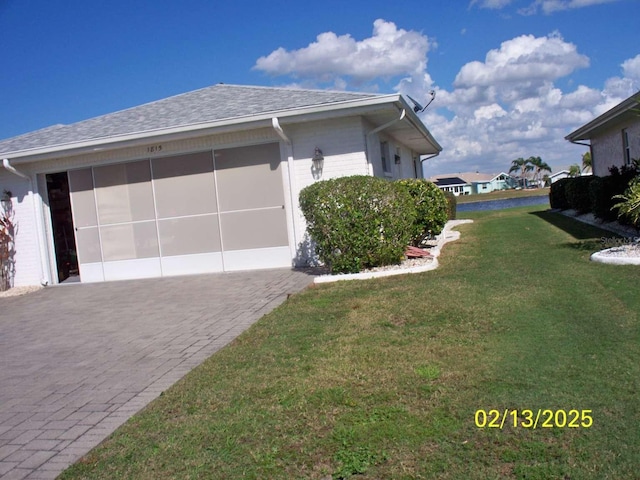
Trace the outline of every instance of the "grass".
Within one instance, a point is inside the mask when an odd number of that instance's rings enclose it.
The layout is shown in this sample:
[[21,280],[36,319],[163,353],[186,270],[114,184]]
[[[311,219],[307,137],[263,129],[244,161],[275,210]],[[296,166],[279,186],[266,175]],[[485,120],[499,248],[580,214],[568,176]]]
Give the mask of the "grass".
[[[303,478],[416,479],[421,478],[464,479],[615,479],[636,477],[640,446],[640,356],[638,267],[597,264],[587,260],[609,234],[562,216],[530,208],[469,213],[476,223],[458,227],[463,237],[443,250],[440,269],[423,274],[318,286],[293,297],[183,379],[62,475],[62,479],[251,478],[290,479]],[[511,415],[503,428],[476,428],[474,418],[478,409],[519,410],[517,421],[527,421],[522,409],[592,410],[593,425],[589,428],[513,428]]]
[[536,188],[534,189],[514,190],[516,189],[495,191],[488,193],[469,195],[465,195],[456,197],[458,204],[485,201],[516,198],[538,196],[548,196],[550,188]]

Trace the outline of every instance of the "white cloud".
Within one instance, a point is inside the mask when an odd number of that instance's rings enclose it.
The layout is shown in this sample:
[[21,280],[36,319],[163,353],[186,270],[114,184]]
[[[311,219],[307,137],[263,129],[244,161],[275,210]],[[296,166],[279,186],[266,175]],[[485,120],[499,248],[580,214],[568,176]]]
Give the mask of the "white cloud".
[[633,58],[627,60],[622,63],[622,70],[624,76],[633,80],[640,83],[640,53]]
[[307,78],[322,82],[335,82],[347,86],[343,77],[349,78],[358,84],[378,78],[388,79],[402,75],[417,74],[426,70],[427,54],[433,44],[429,38],[418,32],[398,29],[394,23],[379,19],[374,22],[373,35],[357,42],[350,34],[338,35],[332,32],[326,32],[317,36],[316,41],[303,48],[296,50],[287,50],[282,47],[258,59],[254,68],[271,75],[289,75],[295,78]]
[[581,150],[563,140],[567,134],[625,99],[640,87],[640,55],[621,63],[622,77],[609,77],[602,90],[580,85],[566,93],[556,86],[556,81],[589,64],[589,59],[578,52],[576,47],[555,34],[548,37],[521,36],[505,42],[499,48],[488,52],[484,62],[472,62],[461,67],[452,91],[439,89],[434,108],[447,108],[454,116],[426,115],[422,118],[445,149],[441,155],[426,163],[426,175],[467,171],[498,172],[507,168],[512,160],[519,157],[540,156],[556,171],[580,161]]
[[621,0],[537,0],[528,7],[520,10],[519,13],[526,15],[536,14],[539,10],[548,15],[560,11],[575,9],[596,5],[616,2]]
[[568,75],[576,69],[586,67],[590,64],[587,57],[578,53],[575,45],[565,42],[561,36],[557,34],[543,37],[535,37],[531,35],[525,35],[503,42],[499,49],[495,49],[488,52],[484,62],[474,61],[463,66],[457,76],[454,85],[458,87],[483,86],[553,80]]
[[507,169],[512,160],[519,157],[540,156],[556,171],[580,161],[581,150],[563,139],[566,135],[631,95],[640,88],[640,54],[621,63],[619,76],[611,76],[600,89],[581,84],[569,90],[559,87],[559,81],[577,70],[589,66],[589,58],[579,52],[577,46],[565,41],[559,33],[539,37],[524,35],[505,41],[498,47],[487,52],[483,61],[473,61],[461,66],[452,87],[438,86],[428,70],[428,54],[434,43],[424,34],[399,28],[391,22],[376,20],[371,37],[356,41],[349,35],[338,36],[331,32],[318,35],[317,41],[299,50],[279,49],[258,60],[254,68],[273,75],[282,75],[305,87],[315,87],[324,83],[332,88],[347,89],[360,82],[370,82],[366,88],[374,88],[381,78],[401,77],[394,88],[400,93],[411,96],[424,104],[430,99],[428,91],[437,91],[435,100],[420,117],[444,149],[440,156],[427,162],[427,175],[468,171],[498,172]]
[[507,112],[499,105],[495,103],[483,106],[477,109],[474,113],[474,118],[477,120],[489,120],[507,115]]
[[503,8],[511,3],[511,0],[472,0],[469,7],[471,7],[477,4],[479,8],[494,9],[499,9]]

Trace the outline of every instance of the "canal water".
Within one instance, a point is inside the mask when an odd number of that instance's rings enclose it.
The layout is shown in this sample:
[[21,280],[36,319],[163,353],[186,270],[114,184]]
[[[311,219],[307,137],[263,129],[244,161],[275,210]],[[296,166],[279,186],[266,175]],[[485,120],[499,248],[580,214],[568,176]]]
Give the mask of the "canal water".
[[549,206],[549,201],[548,194],[539,196],[515,198],[509,199],[503,199],[457,204],[457,212],[487,210],[497,210],[509,208],[536,205]]

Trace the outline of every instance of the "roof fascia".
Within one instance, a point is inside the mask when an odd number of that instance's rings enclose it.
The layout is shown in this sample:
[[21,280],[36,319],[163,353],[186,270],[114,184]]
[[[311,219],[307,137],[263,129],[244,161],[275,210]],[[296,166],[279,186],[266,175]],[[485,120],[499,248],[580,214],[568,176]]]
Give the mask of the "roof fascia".
[[243,128],[253,129],[271,126],[271,118],[276,117],[282,120],[297,117],[302,117],[306,120],[334,117],[337,111],[344,111],[343,115],[360,114],[385,104],[393,104],[401,98],[399,94],[392,94],[361,99],[344,101],[332,103],[263,113],[258,115],[251,115],[224,119],[216,121],[184,125],[175,127],[152,130],[148,130],[110,137],[102,137],[85,141],[61,144],[44,147],[1,153],[3,157],[11,158],[12,162],[23,163],[57,157],[65,153],[79,154],[106,150],[113,148],[122,148],[140,145],[160,140],[167,141],[239,130]]
[[423,135],[428,142],[436,149],[438,153],[442,151],[443,147],[438,143],[427,128],[414,111],[413,107],[409,106],[405,99],[400,95],[396,95],[399,97],[398,102],[399,100],[402,109],[406,110],[406,120]]
[[637,93],[627,99],[591,121],[567,135],[564,139],[571,142],[590,139],[589,134],[609,123],[614,121],[640,103],[638,98],[639,94]]

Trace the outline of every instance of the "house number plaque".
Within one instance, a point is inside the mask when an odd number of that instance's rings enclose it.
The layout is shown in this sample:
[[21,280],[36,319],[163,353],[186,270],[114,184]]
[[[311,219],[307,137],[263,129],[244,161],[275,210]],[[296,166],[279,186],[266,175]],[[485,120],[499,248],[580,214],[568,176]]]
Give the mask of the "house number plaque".
[[148,146],[147,149],[147,153],[156,153],[161,152],[163,148],[162,145],[155,145],[151,146]]

